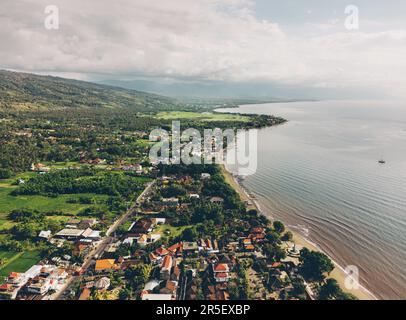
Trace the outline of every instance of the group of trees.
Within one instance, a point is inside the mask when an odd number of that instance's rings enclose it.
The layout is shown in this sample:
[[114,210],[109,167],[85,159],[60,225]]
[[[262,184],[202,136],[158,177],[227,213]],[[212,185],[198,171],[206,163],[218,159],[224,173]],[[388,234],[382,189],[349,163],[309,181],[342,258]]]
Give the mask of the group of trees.
[[36,210],[22,209],[14,210],[9,214],[9,219],[18,223],[11,228],[11,233],[16,240],[36,240],[40,231],[45,230],[50,230],[53,232],[58,231],[62,227],[61,223],[55,220],[50,219],[46,219],[47,214]]
[[130,197],[142,190],[144,186],[144,182],[139,180],[139,178],[119,173],[113,172],[98,171],[88,168],[84,168],[79,170],[64,170],[54,171],[44,175],[39,175],[31,179],[13,191],[11,195],[33,195],[56,196],[62,194],[72,194],[89,193],[104,194],[114,196],[122,196],[126,198]]

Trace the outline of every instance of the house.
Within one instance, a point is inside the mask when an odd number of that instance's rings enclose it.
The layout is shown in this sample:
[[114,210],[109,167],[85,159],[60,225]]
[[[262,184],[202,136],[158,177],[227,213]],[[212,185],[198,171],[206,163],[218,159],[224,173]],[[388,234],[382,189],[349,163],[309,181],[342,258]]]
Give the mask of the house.
[[166,223],[166,218],[152,218],[151,221],[154,225],[161,225]]
[[170,197],[172,198],[162,198],[162,200],[160,202],[161,205],[166,206],[178,206],[179,202],[178,198],[174,197]]
[[101,259],[103,260],[98,260],[96,261],[95,270],[96,272],[100,272],[111,271],[117,269],[117,267],[114,259]]
[[78,228],[78,224],[79,225],[81,221],[78,219],[71,219],[67,221],[66,226],[68,228]]
[[202,173],[201,176],[201,180],[207,180],[211,178],[211,175],[208,173]]
[[10,273],[7,279],[7,283],[12,285],[16,287],[20,287],[24,285],[27,281],[28,280],[25,275],[26,274],[15,272],[10,272]]
[[196,200],[200,199],[200,195],[198,194],[189,194],[189,198],[195,200]]
[[161,256],[165,256],[169,254],[169,251],[163,247],[160,247],[155,250],[155,251],[157,255]]
[[154,224],[152,220],[150,219],[142,218],[133,223],[130,227],[128,232],[133,235],[136,236],[138,235],[141,236],[141,234],[145,234],[149,233],[153,231]]
[[222,204],[224,201],[224,199],[220,197],[212,197],[210,200],[211,203],[218,204]]
[[149,234],[147,235],[143,234],[137,241],[138,244],[142,246],[144,246],[148,244],[153,243],[157,241],[161,238],[161,235],[159,234]]
[[144,293],[144,291],[141,295],[142,300],[147,301],[145,300],[155,301],[153,300],[160,301],[168,301],[173,300],[171,294],[158,294]]
[[216,282],[221,283],[226,282],[230,279],[229,270],[230,272],[228,264],[222,263],[217,263],[219,264],[214,264],[212,265],[213,271],[213,275]]
[[82,233],[81,237],[86,240],[91,241],[97,241],[101,239],[101,232],[99,231],[93,230],[89,228],[88,228]]
[[24,273],[25,277],[28,279],[29,279],[33,278],[37,276],[41,273],[42,267],[41,265],[34,265],[28,270]]
[[110,279],[106,277],[103,277],[101,278],[95,282],[95,285],[96,289],[101,290],[106,290],[110,287],[111,283]]
[[49,276],[45,277],[41,277],[40,276],[33,278],[27,286],[26,288],[27,292],[31,293],[32,294],[44,295],[49,291],[56,288],[57,281]]
[[41,231],[38,236],[39,238],[48,240],[49,239],[51,238],[51,234],[52,235],[50,230],[46,230],[48,231]]
[[95,219],[85,219],[81,221],[80,221],[78,225],[78,228],[81,229],[87,229],[92,227],[98,223],[99,222]]
[[181,255],[183,250],[183,246],[181,242],[177,243],[169,247],[168,246],[168,251],[175,255]]
[[170,255],[166,255],[163,260],[162,264],[161,265],[160,276],[161,280],[167,280],[170,278],[173,261],[172,257]]
[[149,259],[151,263],[155,265],[161,263],[162,259],[163,259],[162,256],[156,255],[153,253],[149,253]]
[[31,167],[31,171],[46,173],[50,171],[50,168],[44,165],[45,164],[38,163],[36,164],[32,164]]
[[183,252],[185,252],[187,254],[194,253],[198,252],[199,248],[197,243],[195,242],[183,242],[182,246]]
[[162,282],[160,291],[158,292],[161,294],[169,294],[172,296],[173,300],[176,300],[176,293],[178,285],[179,284],[175,281],[167,280]]
[[55,236],[59,238],[62,238],[68,240],[76,240],[80,238],[85,230],[79,229],[73,229],[67,228],[58,232]]

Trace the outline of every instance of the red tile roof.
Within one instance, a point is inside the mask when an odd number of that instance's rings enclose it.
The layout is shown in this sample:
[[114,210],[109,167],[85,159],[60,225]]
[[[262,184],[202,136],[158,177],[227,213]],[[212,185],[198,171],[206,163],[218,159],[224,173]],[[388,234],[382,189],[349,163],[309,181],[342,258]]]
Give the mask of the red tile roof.
[[165,269],[169,270],[172,266],[172,257],[167,255],[163,260],[161,268],[164,269]]
[[228,272],[229,270],[229,268],[227,264],[218,264],[214,266],[214,272]]
[[170,252],[168,250],[162,247],[161,247],[157,249],[156,248],[156,253],[159,255],[164,256],[162,255],[166,255]]

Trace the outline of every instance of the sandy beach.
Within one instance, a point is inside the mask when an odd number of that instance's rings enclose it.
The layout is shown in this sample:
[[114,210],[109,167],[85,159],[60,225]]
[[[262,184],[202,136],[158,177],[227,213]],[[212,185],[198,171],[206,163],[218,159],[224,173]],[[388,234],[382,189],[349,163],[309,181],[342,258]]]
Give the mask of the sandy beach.
[[[330,275],[330,277],[336,279],[343,290],[348,293],[352,294],[361,300],[376,300],[377,298],[369,291],[365,288],[361,286],[357,289],[353,289],[349,290],[345,288],[345,280],[347,276],[343,268],[336,263],[333,259],[331,259],[334,263],[336,267]],[[251,197],[245,189],[236,179],[225,167],[224,165],[221,165],[221,169],[226,181],[238,192],[242,200],[249,202],[248,209],[255,209],[263,214],[264,214],[261,209],[257,202],[253,199]],[[312,243],[296,232],[288,228],[285,229],[289,230],[293,235],[293,240],[297,245],[308,248],[310,250],[323,252],[317,245]]]

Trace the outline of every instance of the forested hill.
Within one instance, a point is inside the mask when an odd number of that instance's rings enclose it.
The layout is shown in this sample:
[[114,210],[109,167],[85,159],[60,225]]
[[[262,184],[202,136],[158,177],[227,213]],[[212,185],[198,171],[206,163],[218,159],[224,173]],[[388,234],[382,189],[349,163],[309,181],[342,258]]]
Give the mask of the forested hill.
[[165,110],[175,110],[191,108],[190,104],[188,107],[176,99],[138,91],[86,82],[55,77],[5,71],[0,70],[0,109],[19,110],[33,110],[38,109],[43,110],[61,108],[96,108],[129,109],[142,112]]

